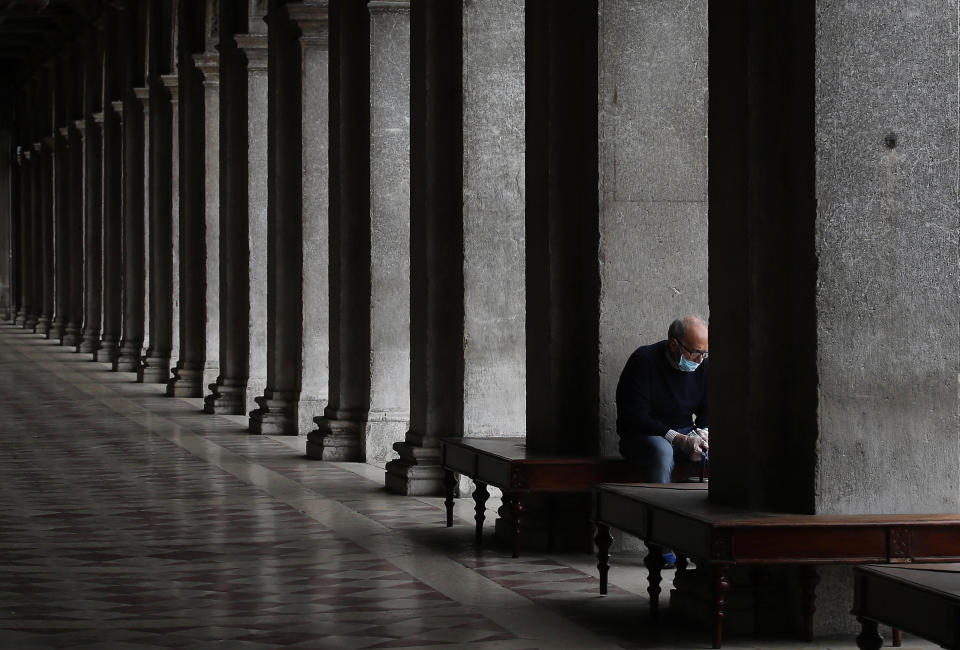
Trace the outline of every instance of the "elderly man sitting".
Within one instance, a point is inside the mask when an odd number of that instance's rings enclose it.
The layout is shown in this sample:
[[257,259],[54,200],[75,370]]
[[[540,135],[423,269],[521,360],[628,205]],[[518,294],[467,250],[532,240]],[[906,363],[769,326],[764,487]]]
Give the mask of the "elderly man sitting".
[[667,340],[638,348],[629,358],[619,380],[616,394],[617,416],[617,430],[620,437],[620,452],[626,458],[641,463],[651,482],[668,483],[676,461],[684,457],[698,462],[708,449],[708,408],[707,393],[708,371],[708,326],[703,320],[695,316],[688,316],[670,323]]

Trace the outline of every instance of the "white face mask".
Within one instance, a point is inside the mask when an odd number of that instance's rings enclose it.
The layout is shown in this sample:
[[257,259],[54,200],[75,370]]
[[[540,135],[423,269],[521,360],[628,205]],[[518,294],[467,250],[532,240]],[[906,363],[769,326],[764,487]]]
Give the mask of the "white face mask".
[[678,367],[681,371],[688,372],[693,372],[699,367],[700,363],[689,360],[681,353],[680,358],[678,363]]

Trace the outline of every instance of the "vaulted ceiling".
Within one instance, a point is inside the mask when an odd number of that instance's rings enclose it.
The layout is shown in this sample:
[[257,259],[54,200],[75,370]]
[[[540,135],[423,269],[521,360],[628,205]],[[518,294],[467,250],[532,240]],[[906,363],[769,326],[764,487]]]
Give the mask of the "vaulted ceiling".
[[99,17],[106,2],[102,0],[0,0],[0,73],[8,84],[29,75],[34,68],[54,56],[63,46],[76,40],[84,28]]

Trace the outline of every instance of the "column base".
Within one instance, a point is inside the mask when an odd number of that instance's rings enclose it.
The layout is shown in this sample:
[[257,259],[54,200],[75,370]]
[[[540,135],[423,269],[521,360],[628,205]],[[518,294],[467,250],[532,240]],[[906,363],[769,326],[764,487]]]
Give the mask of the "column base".
[[306,456],[319,460],[355,462],[363,460],[362,447],[362,440],[365,428],[365,422],[361,419],[337,419],[324,416],[313,418],[318,429],[309,433],[306,448]]
[[217,382],[209,385],[212,394],[206,396],[204,400],[204,412],[212,414],[243,415],[246,411],[246,382],[242,379],[237,379],[218,377]]
[[394,445],[394,449],[401,457],[386,464],[385,485],[388,492],[409,496],[437,496],[445,494],[443,483],[444,473],[440,465],[440,446],[417,446],[407,442],[399,442]]
[[405,434],[409,427],[409,415],[405,412],[398,412],[370,411],[362,440],[364,461],[381,467],[395,457],[393,445],[404,440]]
[[115,372],[136,372],[140,369],[143,350],[141,343],[137,341],[124,340],[121,342],[119,354],[113,362],[112,370]]
[[81,340],[81,331],[79,327],[73,324],[68,324],[61,339],[61,345],[76,348]]
[[[731,587],[725,595],[725,615],[723,621],[723,632],[741,635],[752,635],[757,633],[761,614],[758,610],[765,600],[778,601],[780,595],[768,594],[771,598],[763,599],[759,588],[763,581],[757,583],[757,571],[744,567],[731,567],[728,571]],[[669,607],[674,612],[678,612],[681,619],[702,628],[706,632],[713,630],[716,607],[713,592],[714,577],[707,564],[704,568],[676,572],[673,581],[674,588],[670,591]],[[779,624],[783,624],[782,612],[772,612],[765,606],[763,615],[775,618]],[[791,627],[787,624],[780,632]]]
[[34,332],[41,335],[48,336],[51,330],[51,321],[50,317],[41,315],[37,320],[34,328]]
[[155,354],[148,351],[147,355],[143,358],[140,366],[137,371],[137,381],[140,383],[167,383],[170,379],[170,357]]
[[256,398],[257,408],[249,414],[249,426],[251,434],[270,435],[299,435],[299,425],[298,421],[299,413],[298,403],[299,393],[266,390],[264,395]]
[[47,333],[47,338],[50,339],[62,340],[67,326],[66,322],[59,318],[55,318],[52,323]]
[[27,320],[27,314],[26,310],[22,309],[16,314],[13,324],[16,326],[24,327]]
[[83,353],[95,353],[100,347],[100,336],[99,331],[84,331],[81,340],[77,346],[77,351]]
[[179,362],[172,372],[173,377],[167,382],[166,395],[173,397],[181,397],[192,398],[203,397],[203,368],[188,368],[184,366],[183,362]]
[[114,337],[110,335],[103,335],[98,349],[93,352],[93,361],[112,363],[119,355],[119,341]]
[[38,317],[34,314],[28,314],[25,319],[23,324],[23,328],[31,331],[35,331],[38,324]]

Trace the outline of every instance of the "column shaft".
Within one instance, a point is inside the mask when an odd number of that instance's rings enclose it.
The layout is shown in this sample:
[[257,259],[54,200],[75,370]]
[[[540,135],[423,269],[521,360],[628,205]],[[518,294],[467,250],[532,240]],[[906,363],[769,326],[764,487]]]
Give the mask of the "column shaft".
[[87,119],[84,132],[84,317],[82,334],[78,348],[78,352],[95,353],[100,347],[100,337],[102,322],[103,260],[102,256],[103,220],[103,156],[102,152],[103,140],[103,112],[97,112]]
[[367,7],[359,3],[338,3],[331,7],[330,65],[331,69],[330,143],[329,292],[329,401],[322,417],[314,418],[319,430],[309,433],[307,451],[310,456],[330,460],[362,460],[363,436],[369,405],[370,377],[370,240],[369,199],[370,150],[369,17]]
[[172,214],[177,197],[173,189],[173,156],[174,152],[173,121],[173,105],[170,92],[162,80],[153,80],[150,92],[150,103],[148,140],[149,169],[148,211],[148,272],[149,298],[148,307],[149,345],[138,373],[138,381],[149,383],[165,383],[169,380],[173,329],[172,305],[176,286],[173,282],[173,265]]
[[328,345],[328,248],[327,244],[329,111],[328,106],[329,62],[326,3],[316,4],[290,4],[271,12],[269,25],[270,143],[268,210],[268,261],[267,386],[262,397],[257,398],[258,409],[251,413],[251,432],[293,434],[312,429],[312,418],[325,406],[327,387]]
[[45,336],[49,336],[54,311],[55,271],[54,246],[54,142],[52,136],[45,136],[40,145],[40,222],[41,226],[40,241],[40,272],[42,276],[40,308],[35,331]]
[[25,327],[31,308],[33,275],[30,267],[32,260],[32,224],[35,218],[33,210],[32,183],[32,153],[23,145],[20,160],[20,195],[19,246],[17,258],[18,265],[19,293],[19,306],[14,323],[18,326]]
[[68,151],[68,178],[69,220],[64,244],[68,247],[67,292],[64,335],[61,344],[76,349],[81,340],[83,321],[84,237],[84,214],[85,210],[84,185],[84,139],[86,122],[82,120],[74,121],[68,133],[69,140]]
[[122,102],[112,102],[104,111],[103,138],[103,327],[101,347],[95,354],[95,360],[113,363],[119,355],[122,317],[122,250],[123,190],[123,131]]
[[53,280],[54,316],[46,338],[55,339],[62,342],[67,324],[70,299],[70,248],[69,244],[72,201],[70,193],[70,143],[68,126],[57,127],[53,140],[52,168],[53,172],[53,263],[54,269]]
[[113,371],[136,372],[140,368],[143,349],[145,316],[144,306],[146,269],[144,239],[145,235],[144,220],[144,162],[145,144],[143,103],[130,88],[125,93],[123,104],[123,215],[122,236],[123,246],[123,297],[122,338],[118,357],[113,362]]

